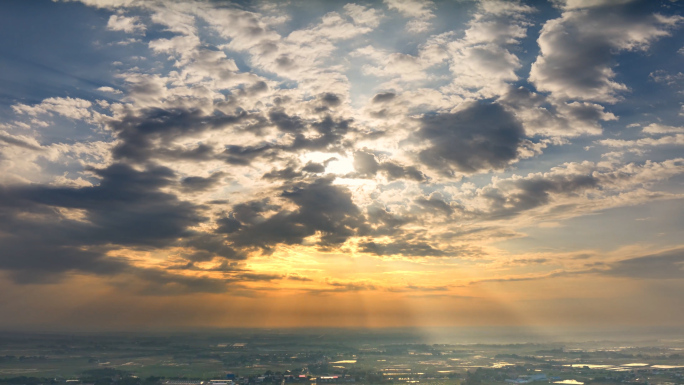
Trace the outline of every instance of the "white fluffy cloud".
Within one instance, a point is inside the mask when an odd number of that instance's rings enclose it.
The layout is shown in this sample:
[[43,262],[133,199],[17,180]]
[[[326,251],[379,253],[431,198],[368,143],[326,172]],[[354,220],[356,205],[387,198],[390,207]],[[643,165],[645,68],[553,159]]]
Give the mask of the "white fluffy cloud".
[[464,38],[450,42],[448,46],[450,68],[454,77],[452,85],[454,93],[470,94],[469,90],[476,90],[474,94],[483,97],[491,97],[504,94],[508,84],[518,79],[516,72],[521,66],[519,59],[510,49],[526,36],[528,24],[524,16],[534,10],[530,7],[516,2],[485,1],[480,3],[478,11],[470,22]]
[[679,133],[684,133],[684,127],[677,127],[660,124],[657,123],[653,123],[643,128],[642,132],[649,134],[658,134]]
[[143,32],[146,30],[146,26],[139,21],[141,20],[137,17],[129,17],[122,15],[111,15],[108,21],[107,26],[108,29],[114,31],[123,31],[129,33]]
[[428,0],[424,1],[418,0],[384,0],[384,2],[390,10],[396,10],[404,16],[412,19],[407,23],[406,28],[409,32],[416,33],[426,32],[432,26],[429,20],[433,19],[435,16],[433,12],[434,4],[433,2]]
[[11,106],[16,113],[23,114],[27,114],[33,116],[37,116],[43,114],[56,114],[73,119],[85,119],[89,118],[93,115],[91,110],[92,102],[83,99],[67,97],[52,97],[44,100],[39,104],[34,105],[18,104]]

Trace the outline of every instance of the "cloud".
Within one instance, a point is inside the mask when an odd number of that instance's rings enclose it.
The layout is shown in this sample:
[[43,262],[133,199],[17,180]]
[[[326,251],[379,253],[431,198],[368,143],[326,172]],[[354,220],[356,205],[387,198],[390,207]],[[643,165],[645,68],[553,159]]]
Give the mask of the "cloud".
[[[76,245],[62,244],[58,240],[40,238],[40,236],[32,236],[28,235],[21,237],[11,237],[0,240],[0,246],[3,250],[0,254],[0,268],[10,272],[10,276],[15,282],[24,284],[54,282],[62,279],[67,272],[76,271],[83,273],[103,275],[116,275],[126,270],[128,266],[126,261],[105,257],[102,252],[95,250],[84,250]],[[48,229],[35,226],[34,231],[50,231]]]
[[369,253],[381,256],[399,255],[406,256],[416,256],[423,257],[427,256],[438,257],[447,255],[444,251],[435,248],[429,244],[422,242],[417,242],[395,241],[396,242],[387,243],[365,242],[359,243],[359,250],[362,252]]
[[[658,161],[647,161],[646,146],[682,146],[682,130],[675,118],[680,106],[656,93],[629,94],[630,72],[619,73],[624,52],[643,52],[682,23],[669,8],[662,7],[663,15],[641,12],[641,6],[627,1],[553,1],[557,9],[533,8],[531,2],[483,0],[470,5],[407,0],[385,0],[384,6],[322,3],[315,19],[290,18],[288,11],[300,5],[232,4],[209,1],[144,2],[123,0],[86,1],[109,19],[106,29],[136,34],[107,33],[102,45],[116,62],[111,68],[92,67],[99,80],[49,94],[13,95],[12,116],[0,123],[0,269],[16,283],[41,283],[83,279],[116,285],[124,294],[181,296],[207,292],[213,298],[279,291],[334,293],[379,292],[390,297],[404,292],[452,293],[452,280],[466,269],[474,282],[504,282],[596,274],[635,278],[678,274],[681,260],[655,253],[649,261],[633,259],[584,267],[582,273],[572,271],[583,263],[534,253],[509,257],[513,237],[531,245],[538,230],[569,240],[563,220],[592,213],[610,218],[606,210],[657,201],[669,210],[682,198],[677,178],[684,173],[683,159],[667,159],[670,150],[658,155]],[[654,71],[673,58],[656,51],[638,59],[649,65],[651,88],[680,82],[677,72]],[[594,163],[603,147],[625,148],[624,162],[614,154]],[[400,281],[387,274],[377,281],[365,279],[381,271],[396,271],[399,266],[408,272]],[[536,22],[542,23],[538,54],[530,44]],[[136,41],[134,52],[115,46]],[[659,123],[628,125],[654,118]],[[470,15],[466,22],[452,11]]]
[[393,100],[396,96],[396,94],[391,92],[388,92],[384,93],[379,93],[374,96],[372,100],[373,103],[381,103]]
[[667,35],[684,20],[681,16],[666,16],[644,12],[635,4],[618,4],[614,2],[591,2],[592,7],[583,7],[590,2],[569,2],[567,8],[558,19],[549,20],[544,24],[539,39],[540,54],[532,65],[529,79],[539,91],[550,92],[553,97],[562,100],[581,100],[614,103],[620,100],[623,94],[629,90],[628,86],[615,80],[616,74],[613,70],[615,63],[614,54],[621,51],[646,51],[654,41]]
[[358,174],[358,176],[365,177],[374,177],[378,172],[382,172],[386,176],[389,181],[400,179],[406,179],[420,182],[426,180],[426,176],[414,166],[409,166],[405,167],[391,161],[386,161],[378,162],[374,154],[362,151],[357,151],[354,155],[354,167]]
[[[22,185],[2,188],[3,203],[0,212],[3,224],[2,231],[9,235],[0,239],[3,251],[2,268],[28,274],[37,266],[45,266],[39,270],[48,275],[57,275],[70,270],[77,270],[104,274],[116,272],[127,265],[122,261],[105,257],[105,252],[113,245],[132,247],[143,246],[164,247],[192,234],[189,228],[205,220],[199,213],[197,206],[179,200],[173,195],[159,190],[173,184],[173,171],[163,167],[154,167],[144,171],[137,171],[126,165],[115,164],[106,168],[92,170],[101,180],[99,185],[90,187],[59,187]],[[27,217],[26,213],[35,213]]]
[[388,9],[397,11],[405,17],[414,18],[407,23],[406,27],[407,31],[414,33],[420,33],[425,32],[431,28],[431,24],[429,20],[434,18],[435,16],[433,12],[434,5],[433,1],[406,0],[384,0],[384,3],[387,5]]
[[489,214],[498,217],[516,215],[523,211],[529,210],[550,203],[553,195],[574,195],[583,191],[597,188],[600,183],[599,178],[592,174],[591,169],[584,173],[578,172],[581,168],[574,172],[564,173],[559,169],[557,173],[531,175],[525,178],[498,181],[496,188],[484,187],[480,193],[480,197],[487,201]]
[[292,280],[304,282],[312,282],[313,280],[311,278],[297,274],[289,274],[287,277],[287,279]]
[[610,147],[624,148],[647,147],[670,145],[684,145],[684,134],[664,136],[658,138],[645,138],[634,140],[606,139],[595,141],[599,144]]
[[292,180],[303,177],[303,173],[300,171],[296,171],[294,167],[290,166],[286,168],[279,170],[273,170],[263,175],[263,179],[276,180]]
[[424,209],[428,211],[440,212],[447,216],[451,215],[454,211],[455,207],[445,201],[442,196],[438,193],[432,193],[428,199],[423,197],[417,198],[413,201]]
[[434,7],[434,3],[430,1],[402,0],[383,0],[389,9],[396,10],[406,17],[425,18],[433,18],[434,15],[431,9]]
[[[239,230],[232,233],[230,237],[234,244],[241,247],[258,247],[267,249],[278,244],[301,244],[307,238],[317,234],[321,235],[314,243],[323,248],[339,245],[355,234],[358,228],[363,225],[363,218],[360,210],[352,201],[350,192],[346,188],[332,184],[333,178],[320,178],[312,182],[294,183],[280,193],[280,197],[294,204],[297,208],[293,210],[283,210],[276,206],[268,205],[264,202],[250,202],[249,207],[242,205],[234,206],[233,213],[236,219],[240,221]],[[267,210],[276,212],[268,217],[261,216]]]
[[[245,259],[244,255],[230,248],[224,239],[196,234],[189,228],[207,220],[199,214],[199,207],[179,200],[173,195],[159,190],[174,185],[173,171],[162,167],[153,167],[145,171],[137,171],[126,165],[115,164],[106,168],[90,170],[101,178],[100,185],[89,187],[65,187],[25,186],[3,187],[0,191],[3,203],[0,207],[1,230],[6,236],[0,238],[0,268],[9,271],[13,280],[19,283],[37,283],[58,281],[73,272],[112,277],[131,276],[143,282],[115,283],[132,288],[144,294],[167,295],[200,292],[227,292],[226,280],[167,273],[157,269],[137,266],[126,258],[108,255],[110,251],[123,247],[162,248],[178,244],[178,239],[183,239],[181,245],[195,250],[194,260],[209,260],[218,257],[236,260]],[[256,277],[245,275],[244,280],[252,280]]]
[[144,24],[140,23],[140,19],[137,17],[129,17],[122,15],[111,15],[108,21],[107,25],[107,29],[114,31],[123,31],[127,33],[140,33],[145,32],[146,28]]
[[89,6],[92,6],[100,8],[115,9],[122,7],[133,6],[138,0],[63,0],[69,2],[80,2]]
[[[147,108],[137,111],[132,111],[108,123],[112,130],[116,133],[121,142],[114,147],[113,154],[115,158],[141,162],[161,156],[172,157],[179,152],[169,151],[175,141],[182,138],[200,134],[204,131],[222,129],[242,122],[250,117],[247,113],[243,112],[233,115],[227,115],[218,113],[210,114],[198,109],[188,108]],[[199,154],[205,153],[203,149]]]
[[[652,123],[642,129],[642,133],[651,137],[649,137],[631,140],[615,139],[604,139],[598,140],[595,142],[606,147],[625,148],[632,148],[664,146],[677,146],[684,145],[684,127],[679,127],[664,125],[656,123]],[[666,134],[676,134],[674,135],[664,135]]]
[[615,262],[609,265],[609,269],[601,272],[604,274],[612,276],[642,279],[680,279],[684,278],[684,249],[675,249],[668,251],[656,254],[626,259]]
[[419,154],[420,159],[424,164],[445,174],[450,174],[457,172],[468,174],[493,169],[501,169],[517,160],[524,135],[524,131],[521,125],[514,117],[498,104],[473,103],[454,113],[446,113],[423,117],[422,126],[416,135],[429,143],[429,147],[423,150]]
[[0,131],[0,142],[3,142],[8,145],[16,146],[27,149],[39,151],[43,149],[37,141],[33,138],[22,136],[13,135]]
[[[446,42],[453,33],[447,33],[430,37],[427,42],[421,45],[416,55],[397,52],[392,52],[370,46],[359,48],[351,53],[351,57],[367,58],[376,65],[367,64],[362,66],[362,70],[364,74],[370,75],[383,78],[388,77],[405,82],[424,81],[429,79],[430,77],[426,70],[439,65],[448,57],[446,51]],[[389,97],[390,93],[381,93]],[[390,101],[386,97],[385,101]],[[378,101],[382,101],[382,97]]]
[[558,138],[585,135],[597,135],[602,133],[601,121],[614,121],[619,119],[614,114],[606,111],[604,107],[598,104],[586,102],[567,102],[550,99],[538,93],[533,92],[523,87],[514,88],[510,87],[498,101],[511,110],[523,125],[528,136],[541,135]]
[[201,177],[195,176],[183,178],[181,181],[181,189],[186,192],[201,191],[209,189],[219,184],[220,184],[220,179],[226,175],[224,172],[216,172],[207,177]]
[[654,81],[658,83],[664,83],[670,86],[675,86],[684,83],[684,73],[680,72],[675,74],[671,74],[664,70],[658,70],[649,74],[649,77]]
[[657,123],[653,123],[643,128],[642,132],[648,134],[668,134],[672,133],[677,134],[684,134],[684,127],[677,127],[659,124]]
[[178,200],[174,195],[160,191],[161,189],[173,185],[174,174],[170,169],[163,167],[153,167],[145,171],[138,171],[124,164],[114,164],[104,169],[91,169],[101,180],[98,186],[78,188],[38,186],[19,186],[6,190],[6,194],[21,205],[27,204],[46,208],[55,207],[84,210],[86,223],[91,223],[82,228],[83,232],[74,235],[79,237],[79,241],[87,244],[110,243],[125,245],[164,245],[190,232],[186,228],[202,221],[195,205]]
[[133,282],[118,282],[118,285],[128,289],[131,285],[137,293],[145,295],[164,296],[173,296],[203,293],[224,293],[229,291],[228,280],[214,278],[206,276],[195,276],[176,274],[157,269],[137,269],[133,271]]
[[49,115],[56,114],[73,119],[87,119],[92,117],[91,108],[93,104],[89,101],[83,99],[67,97],[63,98],[59,97],[52,97],[44,100],[39,104],[31,106],[23,104],[16,104],[11,107],[16,113],[34,116],[45,114]]
[[372,291],[378,289],[377,285],[367,281],[361,281],[339,280],[327,278],[325,283],[332,288],[326,288],[314,291],[319,293],[334,292],[345,292],[368,291]]
[[353,19],[356,24],[362,25],[366,25],[372,28],[378,27],[382,16],[378,10],[356,4],[350,3],[343,7],[346,13]]
[[516,1],[503,2],[499,1],[483,1],[478,4],[478,11],[469,23],[465,35],[462,39],[452,41],[447,44],[447,49],[449,56],[449,67],[454,77],[449,91],[467,95],[472,94],[485,98],[500,95],[507,89],[507,84],[518,79],[516,72],[521,66],[520,59],[509,49],[516,46],[526,35],[529,23],[524,16],[535,9]]
[[297,153],[303,151],[313,151],[342,152],[352,145],[344,139],[348,134],[356,131],[352,119],[335,119],[331,115],[327,115],[319,120],[304,121],[297,116],[290,116],[284,112],[269,113],[270,122],[286,135],[280,137],[281,141],[262,142],[256,145],[247,146],[237,145],[227,145],[223,153],[216,156],[231,164],[247,165],[256,159],[264,157],[276,158],[278,153],[284,152],[289,153]]
[[110,93],[115,94],[122,94],[123,92],[112,87],[106,86],[101,87],[97,88],[98,91]]
[[586,8],[603,7],[605,6],[626,4],[635,1],[633,0],[557,0],[556,5],[565,10],[572,10]]
[[[493,183],[478,190],[474,202],[462,202],[467,207],[481,207],[477,214],[489,218],[500,218],[515,217],[526,211],[546,206],[545,213],[551,218],[569,215],[574,216],[585,214],[586,210],[594,211],[625,204],[635,204],[644,200],[660,198],[675,198],[679,196],[637,189],[642,185],[668,179],[682,172],[684,168],[684,159],[674,159],[661,162],[646,161],[642,164],[628,164],[617,167],[595,164],[590,162],[570,163],[557,167],[545,173],[531,173],[524,177],[519,176],[503,179],[498,179]],[[538,213],[536,220],[543,218],[542,214]]]

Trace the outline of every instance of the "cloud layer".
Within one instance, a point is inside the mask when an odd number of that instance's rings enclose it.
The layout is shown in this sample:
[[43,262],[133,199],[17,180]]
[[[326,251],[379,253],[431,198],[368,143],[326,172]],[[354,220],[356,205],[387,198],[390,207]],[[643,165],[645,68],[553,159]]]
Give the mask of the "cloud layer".
[[[599,279],[633,283],[665,278],[673,285],[681,284],[681,223],[666,214],[681,209],[684,132],[681,122],[682,103],[676,66],[684,19],[679,3],[636,1],[554,1],[542,5],[534,2],[486,0],[456,3],[406,0],[388,0],[359,4],[322,2],[309,10],[305,1],[288,3],[188,1],[86,0],[45,4],[46,9],[77,7],[96,32],[87,45],[107,66],[94,79],[48,91],[2,96],[4,116],[0,122],[0,269],[9,288],[92,283],[104,291],[115,290],[137,305],[147,297],[248,298],[270,303],[280,296],[369,296],[369,301],[402,300],[439,293],[440,298],[492,300],[477,288],[528,283],[512,301],[518,304],[538,281]],[[577,227],[605,235],[599,244],[573,233]],[[50,26],[37,26],[46,42],[52,40]],[[77,69],[89,67],[85,57],[72,59]],[[490,309],[471,319],[482,321],[499,310]],[[620,223],[636,223],[622,237]],[[561,285],[547,300],[564,295]],[[644,216],[645,207],[664,214]]]

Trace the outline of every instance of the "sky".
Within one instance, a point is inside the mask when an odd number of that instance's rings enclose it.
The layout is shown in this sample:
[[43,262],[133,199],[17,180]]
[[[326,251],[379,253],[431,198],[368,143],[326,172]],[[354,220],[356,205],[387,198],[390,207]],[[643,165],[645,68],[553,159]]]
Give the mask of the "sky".
[[525,327],[532,328],[681,327],[684,314],[684,53],[684,3],[679,1],[581,0],[522,1],[478,0],[288,1],[12,0],[0,2],[0,314],[0,330],[175,330],[240,327]]

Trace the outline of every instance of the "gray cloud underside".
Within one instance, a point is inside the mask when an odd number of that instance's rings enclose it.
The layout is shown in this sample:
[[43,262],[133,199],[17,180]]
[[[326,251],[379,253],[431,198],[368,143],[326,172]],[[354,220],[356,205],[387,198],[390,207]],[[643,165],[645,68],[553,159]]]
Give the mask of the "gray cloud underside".
[[403,166],[391,161],[378,161],[373,153],[362,151],[357,151],[354,155],[354,167],[358,174],[348,175],[351,177],[373,177],[379,172],[383,173],[389,181],[400,179],[406,179],[421,182],[426,180],[426,176],[420,170],[413,166]]
[[518,157],[518,152],[524,136],[524,130],[515,117],[498,104],[489,104],[475,103],[453,114],[438,114],[434,116],[426,116],[423,120],[421,129],[417,134],[419,138],[429,141],[430,147],[420,152],[419,156],[421,161],[430,167],[445,172],[452,170],[468,173],[490,169],[502,169]]
[[[12,277],[19,282],[38,282],[58,279],[60,275],[71,271],[109,276],[121,274],[130,274],[147,279],[153,279],[164,286],[171,284],[189,290],[203,291],[209,288],[214,291],[227,289],[220,280],[185,277],[154,270],[137,268],[123,258],[105,256],[106,252],[120,246],[146,249],[176,245],[179,238],[184,239],[184,244],[198,251],[229,259],[245,258],[226,244],[224,240],[214,239],[209,235],[194,232],[188,228],[207,220],[201,213],[202,207],[180,200],[173,194],[159,190],[175,184],[175,174],[166,167],[153,167],[145,171],[138,171],[124,164],[114,164],[104,169],[90,170],[101,179],[98,186],[77,188],[42,186],[38,185],[3,187],[0,191],[0,229],[4,235],[0,239],[0,268],[12,272]],[[83,213],[83,218],[71,218],[59,209],[78,210]]]
[[637,257],[623,260],[616,262],[611,265],[609,270],[605,271],[604,274],[619,277],[625,277],[645,279],[684,279],[684,249],[676,249],[657,254]]

